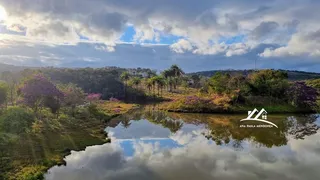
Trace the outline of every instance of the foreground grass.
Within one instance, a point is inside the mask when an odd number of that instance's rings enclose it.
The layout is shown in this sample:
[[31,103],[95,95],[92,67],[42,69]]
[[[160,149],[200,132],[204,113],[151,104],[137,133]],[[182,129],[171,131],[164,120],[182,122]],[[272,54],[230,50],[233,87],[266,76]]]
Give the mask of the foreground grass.
[[[55,165],[61,165],[65,163],[63,159],[72,150],[78,151],[83,149],[88,146],[102,144],[108,142],[105,132],[104,134],[105,123],[108,119],[101,120],[94,118],[84,118],[80,116],[74,118],[65,114],[61,114],[58,119],[52,114],[44,112],[45,118],[41,120],[37,120],[33,125],[32,130],[17,137],[15,142],[5,147],[9,151],[6,155],[1,155],[0,164],[1,175],[0,179],[31,180],[36,179],[43,179],[43,174],[51,167]],[[119,102],[103,102],[99,104],[99,106],[109,119],[118,115],[126,113],[136,106],[132,104],[126,104]]]

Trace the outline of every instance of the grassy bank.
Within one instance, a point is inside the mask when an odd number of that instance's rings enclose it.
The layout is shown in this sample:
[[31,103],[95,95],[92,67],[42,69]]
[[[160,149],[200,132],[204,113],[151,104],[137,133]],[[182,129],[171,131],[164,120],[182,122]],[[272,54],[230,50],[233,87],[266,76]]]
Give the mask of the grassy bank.
[[270,113],[312,113],[317,111],[315,109],[296,107],[288,103],[281,100],[270,97],[244,97],[240,99],[231,95],[203,94],[199,93],[194,89],[188,88],[190,89],[183,89],[174,93],[166,93],[162,96],[169,101],[161,103],[159,109],[171,112],[192,113],[246,113],[250,110],[255,108],[260,109],[264,108]]
[[85,112],[80,110],[76,112],[75,117],[70,116],[63,112],[57,117],[46,110],[42,112],[43,115],[41,120],[37,120],[32,126],[32,129],[25,133],[18,135],[6,134],[6,136],[13,141],[5,143],[1,148],[1,156],[0,165],[1,175],[0,179],[13,179],[17,180],[22,179],[42,179],[45,172],[52,166],[64,164],[63,158],[70,153],[71,150],[79,151],[88,146],[102,144],[108,142],[104,130],[106,121],[118,115],[126,113],[136,107],[136,105],[130,104],[126,104],[119,102],[111,102],[105,101],[98,104],[98,109],[104,114],[103,119],[93,117]]

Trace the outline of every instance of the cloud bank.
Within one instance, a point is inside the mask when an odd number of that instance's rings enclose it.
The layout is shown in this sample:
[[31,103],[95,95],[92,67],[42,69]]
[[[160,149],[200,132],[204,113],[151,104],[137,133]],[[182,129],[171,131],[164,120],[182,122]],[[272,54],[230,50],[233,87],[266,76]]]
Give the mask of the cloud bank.
[[[254,52],[254,59],[261,58],[268,62],[277,60],[280,67],[301,65],[300,69],[314,70],[313,65],[319,64],[320,48],[319,34],[320,28],[318,21],[320,13],[317,9],[320,5],[320,1],[314,0],[273,0],[269,1],[261,0],[229,0],[225,1],[211,0],[196,1],[192,0],[155,0],[151,2],[147,0],[97,0],[93,1],[83,0],[40,0],[36,1],[16,0],[0,0],[0,4],[6,10],[6,17],[0,17],[1,38],[12,44],[11,48],[17,48],[15,43],[26,40],[35,47],[46,45],[54,51],[59,51],[67,45],[76,46],[73,58],[83,60],[82,53],[77,49],[80,43],[95,44],[95,50],[105,53],[104,58],[117,60],[119,66],[126,64],[126,59],[121,59],[116,55],[110,54],[122,48],[130,40],[121,38],[128,33],[128,27],[133,27],[134,32],[129,35],[136,46],[141,50],[140,46],[147,42],[160,45],[165,37],[172,37],[166,47],[162,47],[167,54],[160,54],[158,58],[160,62],[164,57],[174,59],[183,56],[190,65],[192,61],[199,61],[206,64],[200,60],[209,58],[213,61],[219,61],[216,65],[232,59],[235,64],[232,68],[238,68],[235,61],[242,61],[243,57],[251,58]],[[28,63],[40,61],[44,64],[67,64],[71,62],[64,54],[52,54],[56,57],[64,55],[64,60],[40,58],[34,55]],[[11,54],[4,54],[5,58],[0,58],[1,62],[16,62],[18,58],[25,62],[27,56],[23,55],[17,50]],[[86,52],[87,56],[92,53],[91,47]],[[163,51],[153,48],[157,55]],[[226,68],[226,66],[221,65],[216,68]],[[107,60],[103,64],[110,65]],[[132,53],[129,49],[126,54]],[[140,61],[132,58],[131,61]],[[272,64],[270,68],[277,67]],[[144,61],[148,61],[149,55]],[[213,65],[210,69],[216,69]],[[304,67],[307,63],[310,66]],[[260,50],[263,45],[264,49]]]

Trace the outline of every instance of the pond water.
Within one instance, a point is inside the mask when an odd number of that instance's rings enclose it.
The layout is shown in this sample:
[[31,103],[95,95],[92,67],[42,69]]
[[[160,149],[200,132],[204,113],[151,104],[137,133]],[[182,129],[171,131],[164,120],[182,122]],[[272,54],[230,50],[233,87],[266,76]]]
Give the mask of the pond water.
[[254,128],[242,127],[243,122],[239,122],[247,115],[219,115],[197,114],[180,114],[157,111],[147,108],[112,120],[106,129],[113,143],[88,147],[83,151],[78,152],[72,151],[71,155],[66,157],[66,166],[56,166],[51,168],[44,177],[49,180],[124,180],[128,179],[135,180],[205,180],[254,180],[258,179],[275,180],[320,180],[320,135],[319,131],[320,119],[317,115],[269,115],[267,119],[276,124],[279,128]]

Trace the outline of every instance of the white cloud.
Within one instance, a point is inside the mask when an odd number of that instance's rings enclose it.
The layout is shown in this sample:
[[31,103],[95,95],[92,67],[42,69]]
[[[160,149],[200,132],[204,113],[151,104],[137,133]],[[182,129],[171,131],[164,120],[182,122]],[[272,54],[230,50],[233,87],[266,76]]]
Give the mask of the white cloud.
[[236,55],[241,55],[245,54],[249,51],[250,47],[249,48],[246,44],[242,43],[235,43],[237,44],[233,44],[230,46],[229,47],[226,53],[226,56],[229,57]]
[[192,44],[187,40],[185,39],[180,39],[179,41],[171,45],[170,47],[174,52],[179,53],[184,53],[186,51],[191,51],[193,48]]
[[99,45],[96,45],[95,48],[96,50],[110,52],[114,52],[115,50],[114,46]]
[[309,31],[316,26],[320,13],[314,9],[320,3],[312,0],[301,1],[293,0],[289,2],[285,0],[265,1],[259,0],[240,1],[230,0],[217,3],[216,1],[206,0],[199,2],[178,0],[174,2],[157,0],[151,2],[144,0],[132,1],[128,0],[119,2],[114,0],[102,1],[70,0],[43,0],[31,2],[23,0],[17,0],[13,4],[11,0],[0,0],[0,4],[4,6],[8,13],[8,19],[6,23],[11,27],[25,27],[26,31],[30,31],[29,35],[41,35],[50,37],[55,36],[60,37],[63,31],[74,31],[93,40],[109,43],[116,41],[122,34],[126,26],[130,24],[134,26],[137,32],[135,40],[139,41],[152,40],[159,40],[159,30],[163,33],[187,37],[192,44],[196,45],[200,49],[206,49],[208,45],[208,41],[216,41],[222,36],[232,36],[244,33],[249,34],[258,39],[276,28],[294,20],[300,21],[300,31]]
[[320,28],[319,30],[307,33],[298,33],[294,34],[286,46],[281,47],[271,50],[273,49],[267,49],[259,56],[266,57],[270,57],[297,56],[320,56]]
[[[114,0],[97,1],[79,0],[39,0],[35,1],[17,0],[0,0],[0,4],[6,9],[7,17],[1,24],[2,34],[11,34],[11,39],[16,42],[27,39],[26,45],[36,47],[40,42],[42,49],[44,45],[52,47],[70,45],[74,45],[73,50],[78,50],[77,44],[85,41],[99,44],[95,48],[80,49],[87,52],[76,52],[68,53],[60,47],[57,55],[64,61],[55,63],[71,66],[72,61],[63,56],[76,56],[83,53],[92,54],[98,50],[99,54],[123,50],[123,43],[120,43],[120,38],[128,26],[132,26],[137,31],[133,38],[136,44],[142,45],[145,41],[160,42],[162,37],[167,36],[181,39],[177,42],[172,44],[170,48],[175,54],[168,51],[167,47],[156,48],[156,53],[149,54],[150,51],[137,46],[135,51],[128,47],[120,53],[126,54],[135,52],[131,56],[148,56],[150,63],[146,63],[145,66],[156,64],[155,60],[162,60],[161,68],[169,62],[178,61],[182,58],[199,60],[199,58],[207,59],[209,55],[214,55],[213,59],[218,59],[224,61],[227,56],[229,65],[224,62],[215,62],[222,68],[239,68],[232,60],[243,61],[244,57],[239,57],[250,54],[250,58],[257,58],[259,53],[271,61],[275,61],[274,57],[279,57],[279,67],[284,64],[297,67],[292,59],[291,64],[281,62],[285,59],[300,58],[307,59],[320,56],[318,39],[319,35],[314,31],[320,28],[318,21],[320,13],[317,9],[320,5],[320,1],[312,0],[274,0],[270,1],[260,0],[228,0],[224,1],[212,0],[195,1],[191,0],[180,0],[170,1],[156,0],[152,1],[144,0],[124,0],[120,1]],[[43,61],[37,55],[33,55],[28,64]],[[264,53],[253,50],[266,44],[270,44]],[[25,48],[20,51],[16,50],[14,55],[25,56]],[[232,42],[234,38],[240,35],[245,37],[243,41]],[[111,54],[110,59],[118,60],[120,55]],[[107,64],[112,60],[100,60],[108,65],[114,65],[114,63]],[[11,62],[6,57],[2,62]],[[242,67],[251,67],[247,62]],[[52,64],[48,60],[42,64]],[[203,65],[195,64],[198,69]],[[308,35],[312,35],[313,39],[308,39]],[[129,59],[120,59],[126,63]],[[136,55],[143,52],[148,54],[142,55]],[[194,67],[189,63],[189,68]],[[36,53],[32,49],[30,53]],[[236,57],[240,59],[231,58]]]

